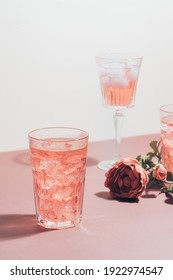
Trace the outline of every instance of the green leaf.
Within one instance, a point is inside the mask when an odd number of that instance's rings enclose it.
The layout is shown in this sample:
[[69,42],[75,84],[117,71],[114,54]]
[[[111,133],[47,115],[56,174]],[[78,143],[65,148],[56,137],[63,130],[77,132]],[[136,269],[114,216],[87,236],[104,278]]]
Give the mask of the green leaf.
[[173,191],[173,187],[172,186],[168,186],[167,189],[167,191],[172,193]]
[[160,142],[158,145],[158,141],[155,140],[150,142],[150,146],[153,150],[156,155],[159,151],[158,149]]
[[155,155],[156,154],[152,152],[148,152],[146,155],[146,159],[147,161],[151,161],[151,160]]
[[172,199],[173,197],[171,193],[167,192],[166,191],[165,195],[167,198]]
[[173,174],[172,173],[168,171],[167,174],[167,180],[169,181],[173,181]]
[[139,155],[135,158],[139,161],[140,161],[142,157],[140,156],[142,155]]
[[139,162],[142,167],[143,167],[143,159],[141,155],[137,156],[136,158]]

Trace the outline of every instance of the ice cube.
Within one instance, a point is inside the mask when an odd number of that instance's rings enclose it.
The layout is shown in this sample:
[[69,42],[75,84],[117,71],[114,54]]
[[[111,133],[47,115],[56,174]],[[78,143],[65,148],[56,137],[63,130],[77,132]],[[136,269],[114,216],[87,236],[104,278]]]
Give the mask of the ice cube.
[[50,200],[46,199],[39,199],[38,201],[38,205],[40,210],[46,210],[51,209],[52,205],[50,204],[52,204]]
[[129,83],[129,82],[125,77],[121,77],[113,76],[115,77],[111,77],[111,85],[114,87],[127,87]]
[[124,70],[126,66],[125,64],[115,63],[117,62],[111,62],[113,63],[108,63],[103,65],[99,68],[99,72],[100,76],[105,76],[103,75],[112,76],[116,76],[114,75],[120,76],[124,76],[125,73]]
[[55,178],[50,176],[51,175],[48,175],[44,172],[40,173],[40,177],[39,175],[40,178],[38,178],[38,186],[39,184],[41,188],[45,190],[49,190],[53,188],[55,185]]
[[63,200],[67,201],[71,199],[72,194],[74,190],[70,183],[66,180],[66,182],[65,180],[61,186],[56,185],[56,189],[54,191],[53,196],[52,194],[53,199],[60,201],[64,201]]
[[76,211],[75,207],[68,205],[70,206],[65,206],[65,215],[67,220],[72,220],[74,217]]
[[107,75],[111,76],[124,77],[125,74],[124,69],[124,68],[117,66],[113,67],[109,67],[111,68],[107,69]]
[[73,188],[69,186],[70,187],[66,187],[64,190],[64,200],[67,201],[71,200],[73,192]]
[[137,67],[133,66],[134,67],[130,67],[127,72],[126,76],[129,81],[133,81],[137,80],[139,73],[139,69]]
[[43,170],[48,168],[49,166],[54,164],[52,160],[53,159],[47,159],[49,158],[44,159],[44,157],[41,161],[40,159],[40,170]]
[[43,200],[47,199],[51,199],[51,192],[49,190],[45,189],[39,189],[37,190],[38,196],[40,199],[45,199]]
[[64,196],[63,192],[59,191],[58,192],[53,194],[53,199],[60,201],[60,202],[63,201],[64,197]]
[[100,79],[101,84],[105,86],[109,86],[110,82],[110,77],[105,75],[103,76],[101,76]]
[[84,163],[83,160],[83,158],[81,158],[80,154],[79,156],[75,156],[67,158],[66,161],[66,168],[65,172],[66,174],[70,173],[69,174],[74,172],[78,169],[83,167]]

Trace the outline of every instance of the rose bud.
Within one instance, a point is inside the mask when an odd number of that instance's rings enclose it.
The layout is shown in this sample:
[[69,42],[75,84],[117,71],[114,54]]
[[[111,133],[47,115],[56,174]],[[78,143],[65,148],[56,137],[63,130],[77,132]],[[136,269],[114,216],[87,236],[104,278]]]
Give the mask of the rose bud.
[[137,160],[132,158],[125,158],[117,162],[106,172],[105,177],[106,175],[105,187],[109,188],[110,190],[111,195],[118,198],[136,198],[141,195],[145,188],[148,183],[149,179],[146,171],[145,171]]
[[161,164],[157,164],[153,169],[152,174],[153,177],[158,180],[165,180],[167,177],[167,171],[165,167]]

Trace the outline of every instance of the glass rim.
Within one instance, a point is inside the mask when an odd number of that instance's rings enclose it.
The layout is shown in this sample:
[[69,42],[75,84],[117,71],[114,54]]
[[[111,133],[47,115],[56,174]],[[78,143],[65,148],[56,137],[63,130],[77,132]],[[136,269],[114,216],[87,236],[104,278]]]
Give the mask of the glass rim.
[[[59,127],[54,126],[52,127],[45,127],[32,130],[28,133],[29,140],[30,139],[39,141],[58,142],[70,142],[77,141],[85,139],[89,137],[89,133],[84,130],[78,128],[70,127],[63,127],[65,126]],[[84,135],[83,136],[79,136],[75,138],[71,139],[71,138],[68,139],[67,137],[65,140],[61,139],[63,140],[57,139],[56,141],[56,138],[48,138],[46,139],[42,137],[38,137],[32,136],[33,133],[41,131],[51,130],[51,129],[53,130],[58,129],[62,129],[72,131],[72,130],[84,133]]]
[[112,59],[126,60],[135,59],[141,59],[142,61],[143,57],[141,54],[129,53],[107,52],[102,52],[104,53],[96,54],[95,57],[97,59],[109,60]]
[[[165,105],[164,105],[160,107],[160,111],[166,113],[173,113],[173,104],[167,104]],[[168,107],[172,107],[172,110],[169,110]]]

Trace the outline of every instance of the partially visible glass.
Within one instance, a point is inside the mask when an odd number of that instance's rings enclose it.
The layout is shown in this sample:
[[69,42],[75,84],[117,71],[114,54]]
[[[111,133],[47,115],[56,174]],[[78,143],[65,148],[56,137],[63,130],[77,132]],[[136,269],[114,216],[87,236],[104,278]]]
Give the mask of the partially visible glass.
[[161,132],[161,151],[162,161],[166,168],[166,169],[172,173],[173,173],[173,104],[167,104],[169,105],[165,105],[160,108],[160,114]]
[[106,107],[114,109],[114,114],[113,116],[114,120],[115,132],[116,143],[115,152],[114,158],[100,162],[98,165],[99,169],[107,170],[117,161],[121,158],[121,138],[122,130],[124,115],[123,110],[134,106],[135,102],[136,89],[141,65],[143,58],[139,55],[128,54],[108,53],[104,53],[96,56],[96,61],[100,82],[103,102]]
[[36,213],[38,224],[44,227],[49,228],[61,229],[75,226],[80,223],[82,216],[82,211],[84,188],[86,165],[88,138],[88,133],[80,129],[61,127],[46,128],[34,130],[29,133],[29,142],[34,184],[34,188]]

